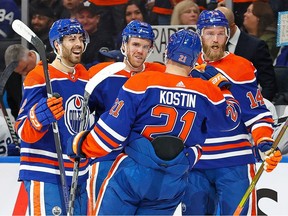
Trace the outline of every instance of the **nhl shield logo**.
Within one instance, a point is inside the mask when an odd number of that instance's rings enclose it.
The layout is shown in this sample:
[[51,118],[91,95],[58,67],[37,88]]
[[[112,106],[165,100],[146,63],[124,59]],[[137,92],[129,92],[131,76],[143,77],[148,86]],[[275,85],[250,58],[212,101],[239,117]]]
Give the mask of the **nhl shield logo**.
[[[83,105],[84,98],[80,95],[72,95],[71,97],[67,99],[65,106],[65,118],[64,118],[68,131],[73,135],[79,132],[81,119],[81,113]],[[87,109],[86,117],[85,121],[84,130],[86,130],[88,125],[89,113],[89,109]]]

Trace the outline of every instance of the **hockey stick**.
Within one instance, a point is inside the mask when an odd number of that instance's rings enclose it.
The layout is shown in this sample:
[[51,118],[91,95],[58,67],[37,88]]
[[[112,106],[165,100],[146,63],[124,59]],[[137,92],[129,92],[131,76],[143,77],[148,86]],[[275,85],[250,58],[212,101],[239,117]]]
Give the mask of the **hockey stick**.
[[[12,24],[12,27],[14,31],[25,39],[35,47],[39,53],[41,59],[43,64],[44,73],[46,85],[47,94],[48,98],[52,97],[53,95],[52,87],[50,79],[50,75],[48,69],[48,64],[46,56],[45,47],[41,39],[27,26],[21,21],[19,20],[14,20]],[[62,187],[63,197],[66,209],[65,209],[67,213],[68,208],[69,196],[67,183],[66,179],[64,163],[62,154],[62,150],[60,138],[57,121],[52,123],[54,139],[58,161],[61,181]]]
[[[89,99],[91,94],[97,85],[111,75],[125,68],[126,64],[122,62],[117,62],[112,64],[111,64],[104,68],[92,77],[87,83],[85,87],[84,97],[82,109],[80,117],[80,131],[84,130],[86,124],[87,116],[87,108]],[[74,209],[74,204],[78,179],[79,167],[80,159],[76,158],[74,163],[73,174],[71,185],[69,200],[68,214],[66,215],[73,215]]]
[[18,146],[19,144],[19,140],[17,135],[14,129],[13,125],[5,107],[3,100],[3,95],[5,86],[10,76],[13,72],[16,67],[18,66],[18,62],[16,61],[14,61],[10,63],[1,74],[0,79],[0,103],[1,109],[7,125],[12,139],[14,144]]
[[[251,183],[246,191],[237,207],[233,214],[234,216],[238,216],[241,214],[242,210],[250,195],[252,191],[255,187],[258,181],[264,170],[265,161],[263,161],[259,169],[253,179]],[[274,142],[271,148],[272,150],[270,154],[274,152],[276,149],[288,126],[288,120],[287,118],[284,124]]]

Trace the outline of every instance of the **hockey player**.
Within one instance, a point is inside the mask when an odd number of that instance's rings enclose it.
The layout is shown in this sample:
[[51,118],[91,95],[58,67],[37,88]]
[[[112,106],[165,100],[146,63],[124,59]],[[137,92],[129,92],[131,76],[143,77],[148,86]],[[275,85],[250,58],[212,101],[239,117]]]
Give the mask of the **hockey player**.
[[[206,131],[218,126],[224,129],[230,129],[236,127],[239,123],[240,110],[236,102],[225,88],[228,83],[224,77],[216,73],[211,75],[212,81],[216,76],[218,81],[215,85],[210,82],[199,79],[191,78],[189,74],[197,59],[201,48],[200,40],[198,34],[188,30],[181,30],[171,35],[167,48],[167,66],[165,72],[149,71],[137,74],[129,79],[120,90],[112,108],[103,114],[101,116],[91,131],[84,131],[69,139],[67,149],[71,158],[78,157],[102,157],[116,148],[124,147],[124,153],[118,155],[101,187],[96,204],[96,215],[172,215],[180,202],[187,182],[187,171],[193,168],[201,155],[201,146],[205,139]],[[221,91],[216,85],[223,86],[224,91],[229,98],[225,99]]]
[[[65,206],[64,201],[61,195],[61,186],[60,175],[53,133],[52,122],[58,121],[61,148],[65,150],[68,137],[78,132],[80,123],[79,118],[79,113],[81,112],[85,85],[89,79],[87,70],[80,63],[82,54],[89,42],[89,38],[82,26],[76,19],[61,19],[54,22],[49,33],[49,39],[56,55],[55,59],[48,67],[50,74],[52,87],[53,91],[59,93],[61,97],[54,97],[47,98],[47,93],[42,63],[40,62],[27,76],[24,82],[24,93],[21,107],[16,124],[16,129],[21,140],[21,158],[19,179],[24,182],[29,198],[29,215],[50,215],[61,212],[65,214]],[[79,177],[79,185],[77,189],[74,211],[76,215],[86,215],[87,211],[87,202],[86,181],[88,177],[88,160],[82,160],[80,164]],[[73,164],[64,153],[63,155],[67,184],[71,186]]]
[[[90,97],[89,103],[91,112],[95,111],[96,121],[100,116],[101,114],[111,108],[117,96],[120,89],[129,78],[135,74],[147,71],[165,71],[165,66],[161,64],[145,62],[151,52],[152,52],[154,40],[154,35],[152,27],[146,23],[135,20],[129,23],[124,29],[122,35],[122,44],[121,51],[125,57],[123,61],[126,65],[124,69],[109,77],[103,81],[95,88]],[[97,197],[100,187],[117,155],[122,151],[118,151],[114,151],[106,157],[95,159],[91,161],[92,166],[91,171],[89,187],[89,215],[95,215],[95,206]],[[89,69],[89,73],[91,77],[97,73],[103,68],[113,63],[107,62],[105,63],[97,64]]]
[[[267,156],[273,143],[272,135],[273,131],[272,127],[273,121],[271,114],[267,109],[265,105],[260,91],[257,87],[255,75],[256,70],[251,62],[241,57],[225,51],[225,45],[229,37],[229,27],[228,22],[223,13],[217,10],[212,11],[204,11],[200,14],[197,25],[197,30],[201,38],[203,49],[198,60],[200,64],[204,63],[215,67],[232,83],[231,90],[234,97],[239,101],[241,108],[241,123],[235,130],[227,131],[222,131],[216,126],[213,131],[208,132],[207,138],[203,147],[203,153],[201,158],[194,168],[189,174],[189,183],[184,197],[182,209],[184,215],[215,215],[219,203],[221,215],[233,215],[239,203],[250,183],[255,173],[255,158],[266,162],[265,170],[269,172],[274,169],[281,159],[281,152],[277,150],[269,156]],[[242,212],[245,215],[257,215],[256,210],[256,193],[254,189],[251,194],[249,202],[247,202]],[[255,144],[253,155],[252,145],[249,141],[249,133],[251,133]],[[198,73],[194,71],[191,76],[199,77]]]

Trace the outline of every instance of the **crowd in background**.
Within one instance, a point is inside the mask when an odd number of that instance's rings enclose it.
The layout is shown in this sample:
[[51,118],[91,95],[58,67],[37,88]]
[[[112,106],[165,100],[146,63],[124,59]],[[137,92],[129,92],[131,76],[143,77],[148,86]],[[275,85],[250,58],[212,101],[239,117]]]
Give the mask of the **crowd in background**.
[[[108,50],[119,49],[119,41],[121,37],[121,32],[128,22],[134,19],[144,21],[152,25],[195,25],[201,11],[205,9],[211,10],[221,5],[225,5],[225,0],[177,0],[173,1],[157,0],[129,0],[115,1],[93,0],[89,1],[77,0],[29,0],[29,25],[36,34],[42,39],[46,46],[47,53],[53,52],[48,39],[48,32],[53,22],[60,18],[76,18],[82,23],[91,38],[91,42],[83,59],[83,63],[89,67],[94,64],[101,61],[99,53],[93,51],[107,48]],[[233,6],[236,25],[246,32],[267,42],[272,59],[275,60],[279,51],[279,47],[276,47],[276,42],[277,22],[278,12],[288,10],[288,3],[284,1],[274,0],[253,0],[239,1],[235,0]],[[21,1],[17,0],[2,0],[3,19],[0,23],[0,40],[4,40],[14,39],[18,37],[11,28],[12,20],[21,18]]]

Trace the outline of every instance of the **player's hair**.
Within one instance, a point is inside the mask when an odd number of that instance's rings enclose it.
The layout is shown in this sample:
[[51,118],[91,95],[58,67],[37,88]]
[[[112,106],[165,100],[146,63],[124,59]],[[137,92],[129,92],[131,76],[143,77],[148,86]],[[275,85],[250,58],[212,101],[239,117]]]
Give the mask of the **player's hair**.
[[13,44],[6,48],[4,56],[5,61],[5,65],[8,66],[11,62],[15,61],[19,61],[26,58],[29,52],[29,49],[20,44]]
[[201,43],[200,38],[198,34],[190,30],[184,29],[182,29],[171,35],[166,49],[166,58],[169,59],[173,60],[173,61],[187,66],[194,67],[195,64],[197,60],[201,50]]
[[56,41],[60,44],[64,36],[74,34],[83,34],[84,38],[84,52],[87,46],[87,45],[90,41],[88,33],[85,31],[81,23],[79,22],[75,19],[60,19],[56,21],[55,21],[51,27],[49,33],[49,39],[52,49],[53,47],[54,52],[56,52],[56,49],[54,45],[54,41]]
[[197,24],[197,33],[200,35],[202,35],[203,31],[202,30],[207,27],[216,27],[221,26],[225,27],[227,36],[228,38],[230,34],[230,30],[228,21],[225,16],[222,12],[218,10],[214,10],[208,11],[209,10],[205,10],[200,13]]

